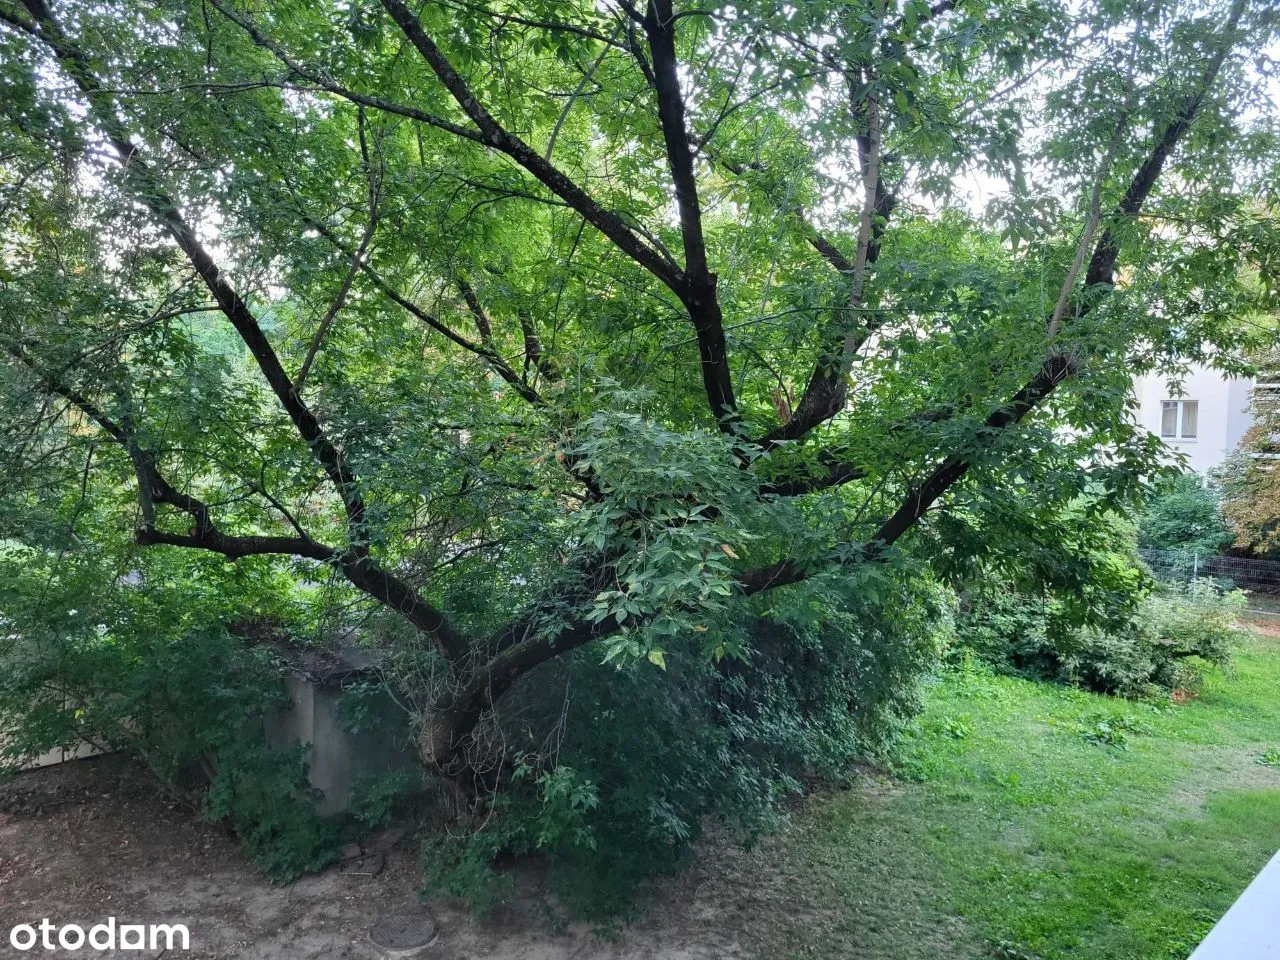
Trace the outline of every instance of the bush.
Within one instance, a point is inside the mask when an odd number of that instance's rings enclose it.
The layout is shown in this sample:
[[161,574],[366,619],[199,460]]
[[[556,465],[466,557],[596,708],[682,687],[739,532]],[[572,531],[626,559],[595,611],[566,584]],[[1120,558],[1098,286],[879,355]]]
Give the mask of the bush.
[[1232,650],[1244,635],[1238,620],[1247,603],[1246,595],[1239,589],[1224,590],[1215,581],[1200,579],[1186,584],[1168,584],[1150,597],[1144,608],[1144,625],[1162,648],[1175,660],[1195,658],[1220,666],[1229,661]]
[[84,742],[137,757],[165,788],[190,801],[207,818],[229,824],[268,876],[283,881],[331,862],[350,835],[350,823],[322,819],[315,813],[304,751],[284,752],[267,745],[263,715],[286,702],[281,669],[266,646],[252,644],[232,629],[236,614],[247,608],[273,616],[284,611],[269,570],[174,564],[144,568],[128,579],[105,574],[103,567],[119,569],[111,557],[72,554],[56,566],[44,567],[45,553],[10,545],[0,550],[0,607],[6,614],[0,636],[0,767],[12,767],[52,749]]
[[1202,664],[1225,665],[1240,632],[1235,622],[1246,600],[1240,591],[1223,592],[1210,581],[1197,580],[1188,585],[1163,586],[1141,599],[1131,615],[1104,625],[1075,623],[1063,616],[1064,606],[1051,595],[1026,595],[1011,589],[992,588],[975,593],[956,625],[960,643],[1000,670],[1024,676],[1076,684],[1100,692],[1132,697],[1195,687]]
[[1041,678],[1055,676],[1061,665],[1061,658],[1048,639],[1047,599],[1042,595],[1020,593],[1010,585],[1006,588],[982,588],[966,594],[956,621],[956,632],[959,645],[975,653],[979,658],[1005,672]]
[[1232,542],[1233,537],[1223,516],[1221,499],[1216,490],[1192,473],[1181,473],[1162,488],[1149,504],[1139,523],[1139,545],[1144,548],[1187,551],[1213,555]]
[[[602,649],[585,647],[530,672],[487,720],[495,760],[476,800],[457,805],[475,819],[440,832],[423,853],[424,884],[434,891],[459,894],[481,909],[506,899],[511,884],[494,863],[511,854],[535,854],[553,866],[552,883],[569,909],[597,919],[622,913],[645,880],[679,868],[708,821],[718,821],[747,843],[785,818],[785,802],[813,778],[839,779],[854,760],[886,756],[919,709],[921,685],[949,635],[953,596],[925,579],[886,573],[825,585],[817,579],[764,598],[728,602],[724,616],[675,634],[636,638],[642,654],[601,665]],[[346,840],[386,816],[417,783],[362,784],[360,810],[338,822],[315,815],[303,753],[272,750],[264,741],[261,718],[282,700],[281,672],[269,645],[247,642],[232,626],[246,613],[285,622],[298,615],[274,568],[251,557],[234,566],[151,552],[138,560],[83,552],[60,558],[39,550],[13,546],[0,551],[0,703],[0,741],[10,762],[81,740],[130,751],[168,785],[190,784],[193,771],[207,783],[185,794],[198,800],[204,815],[230,824],[267,873],[282,880],[330,863]],[[373,719],[362,691],[354,692],[343,720],[361,730]]]
[[507,736],[529,745],[482,823],[473,830],[431,841],[423,857],[427,891],[461,896],[483,912],[508,895],[508,879],[492,865],[502,854],[537,853],[550,860],[553,886],[574,914],[598,919],[623,912],[646,879],[678,869],[708,817],[726,824],[735,836],[747,842],[782,821],[784,800],[808,778],[839,778],[855,759],[886,755],[918,709],[921,684],[949,635],[948,596],[937,588],[918,584],[887,603],[845,596],[836,614],[817,620],[820,603],[807,604],[799,590],[788,605],[777,595],[769,612],[748,603],[722,631],[735,634],[742,655],[707,658],[702,636],[666,637],[663,669],[642,658],[616,671],[602,670],[595,652],[584,650],[534,675],[514,697],[524,710],[554,689],[553,728]]
[[[25,657],[11,667],[0,693],[0,719],[10,731],[6,756],[14,762],[57,746],[85,742],[128,753],[142,760],[163,786],[191,797],[205,818],[229,824],[269,878],[285,881],[333,861],[344,842],[345,824],[316,816],[303,749],[283,752],[268,745],[263,734],[262,715],[284,703],[280,672],[265,653],[226,631],[212,628],[148,645],[122,642],[107,633],[92,643],[64,644],[51,655]],[[48,697],[52,687],[69,695],[68,701]],[[23,718],[23,702],[31,706]]]

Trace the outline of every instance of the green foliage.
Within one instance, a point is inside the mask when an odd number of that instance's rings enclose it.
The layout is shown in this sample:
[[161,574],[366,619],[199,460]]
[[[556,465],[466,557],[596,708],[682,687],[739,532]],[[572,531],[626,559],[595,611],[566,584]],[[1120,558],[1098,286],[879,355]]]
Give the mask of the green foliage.
[[[408,679],[437,771],[469,765],[494,814],[428,862],[443,887],[480,894],[491,859],[504,850],[540,851],[596,899],[676,863],[709,814],[751,836],[772,825],[802,775],[837,776],[852,757],[884,754],[910,719],[945,620],[908,564],[960,583],[978,566],[1052,601],[1042,630],[1011,655],[1110,689],[1141,687],[1176,655],[1124,629],[1142,592],[1137,568],[1103,546],[1111,530],[1096,516],[1138,501],[1163,452],[1129,417],[1133,374],[1180,374],[1199,361],[1237,374],[1254,345],[1275,339],[1256,318],[1280,303],[1280,227],[1272,213],[1280,145],[1257,92],[1280,21],[1266,4],[1175,3],[1151,17],[1143,3],[1030,0],[682,4],[639,25],[618,5],[585,0],[436,4],[323,0],[8,3],[0,20],[0,269],[0,550],[17,583],[0,582],[7,672],[0,680],[0,727],[13,754],[91,736],[133,747],[169,776],[193,758],[223,753],[218,806],[291,871],[322,859],[328,829],[288,819],[305,794],[295,762],[271,771],[240,739],[273,690],[274,665],[234,648],[228,627],[241,617],[272,616],[307,625],[356,617],[421,671]],[[1084,277],[1071,273],[1080,235],[1096,236]],[[363,729],[376,718],[357,695],[345,719]],[[872,212],[855,186],[873,153]],[[971,201],[973,177],[994,186],[990,205]],[[375,790],[370,816],[392,802]]]
[[304,748],[299,747],[285,754],[251,738],[219,749],[209,761],[215,773],[203,799],[202,814],[209,819],[228,823],[268,877],[283,882],[322,868],[336,859],[344,840],[344,825],[336,820],[318,818],[313,809],[314,796],[308,780]]
[[1177,689],[1193,690],[1200,679],[1197,664],[1224,665],[1241,634],[1236,621],[1246,602],[1241,591],[1224,592],[1210,581],[1198,580],[1186,585],[1167,585],[1142,598],[1130,615],[1103,625],[1076,625],[1062,617],[1062,607],[1052,594],[1026,595],[1011,589],[986,588],[971,595],[969,608],[956,622],[959,642],[996,667],[1026,676],[1078,684],[1100,692],[1134,696]]
[[279,592],[283,583],[265,566],[254,575],[196,562],[190,566],[158,563],[148,554],[129,577],[104,576],[117,558],[88,551],[50,560],[37,552],[11,547],[0,551],[0,603],[10,635],[0,643],[0,758],[13,764],[53,748],[86,742],[137,756],[164,786],[184,793],[203,780],[208,784],[194,794],[203,816],[229,824],[267,875],[283,881],[331,862],[340,848],[349,825],[317,817],[303,750],[283,752],[265,743],[263,715],[286,704],[280,668],[270,650],[231,630],[232,613],[278,615],[291,609]]
[[420,806],[424,796],[424,779],[421,772],[406,770],[376,774],[367,774],[358,779],[353,785],[350,798],[352,817],[363,829],[371,829],[386,823],[396,817],[407,814]]
[[942,737],[957,740],[964,740],[974,732],[970,718],[944,716],[931,719],[924,724],[923,728],[928,735]]
[[1194,656],[1214,664],[1223,664],[1229,659],[1232,647],[1245,635],[1238,621],[1248,601],[1241,590],[1223,590],[1215,581],[1199,579],[1186,584],[1174,584],[1163,587],[1148,599],[1143,610],[1151,631],[1177,657]]
[[1266,750],[1256,761],[1259,765],[1271,767],[1280,767],[1280,749],[1272,747]]
[[350,733],[365,733],[374,732],[384,728],[387,717],[385,709],[386,697],[386,688],[383,683],[372,680],[364,680],[345,688],[338,702],[338,717],[343,729]]
[[1158,490],[1149,503],[1139,522],[1139,546],[1146,548],[1189,551],[1212,556],[1232,542],[1233,537],[1223,517],[1220,499],[1216,490],[1195,474],[1184,473],[1177,475]]
[[1152,729],[1150,725],[1125,714],[1104,714],[1100,713],[1079,721],[1080,734],[1085,741],[1095,745],[1116,747],[1122,749],[1127,749],[1130,734],[1138,735],[1151,733]]
[[1128,518],[1109,508],[1105,497],[1081,496],[1050,518],[1055,525],[1073,525],[1074,535],[1060,542],[1057,554],[1042,550],[986,568],[966,591],[957,628],[961,644],[997,668],[1027,676],[1081,685],[1093,690],[1129,696],[1194,688],[1198,681],[1198,665],[1225,663],[1238,632],[1234,622],[1245,600],[1238,591],[1224,594],[1208,581],[1159,587],[1147,574],[1136,552],[1137,532]]
[[946,593],[925,582],[898,584],[892,603],[869,601],[855,588],[843,596],[810,594],[770,609],[746,604],[725,627],[741,656],[711,661],[701,654],[702,636],[666,637],[665,666],[660,669],[646,660],[630,661],[606,673],[586,653],[571,658],[557,677],[533,674],[529,688],[555,691],[555,753],[547,758],[526,754],[516,765],[509,790],[499,795],[481,827],[430,842],[423,858],[428,891],[460,896],[482,912],[500,902],[510,892],[507,878],[489,865],[502,853],[539,853],[553,862],[552,883],[571,912],[598,920],[626,912],[644,882],[680,867],[708,817],[720,820],[747,841],[781,823],[780,801],[799,791],[802,778],[843,778],[852,760],[887,756],[919,708],[923,681],[949,635]]
[[[500,822],[473,831],[444,833],[428,839],[424,845],[420,862],[424,896],[450,896],[460,899],[481,918],[487,917],[514,893],[515,887],[512,877],[495,869],[492,862],[513,843],[524,839],[516,833],[503,827]],[[501,794],[494,802],[500,807],[507,804]]]
[[1058,667],[1048,642],[1047,600],[1042,596],[1028,596],[1011,589],[994,586],[980,589],[966,595],[956,625],[958,643],[987,662],[1011,671],[1043,676],[1051,675]]

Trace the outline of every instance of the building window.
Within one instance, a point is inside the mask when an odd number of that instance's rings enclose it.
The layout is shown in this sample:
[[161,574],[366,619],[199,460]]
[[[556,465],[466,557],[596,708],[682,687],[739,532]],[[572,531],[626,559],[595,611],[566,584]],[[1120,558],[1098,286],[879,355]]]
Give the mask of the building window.
[[1197,435],[1198,421],[1198,401],[1190,400],[1167,400],[1163,402],[1161,422],[1161,437],[1168,439],[1195,439]]

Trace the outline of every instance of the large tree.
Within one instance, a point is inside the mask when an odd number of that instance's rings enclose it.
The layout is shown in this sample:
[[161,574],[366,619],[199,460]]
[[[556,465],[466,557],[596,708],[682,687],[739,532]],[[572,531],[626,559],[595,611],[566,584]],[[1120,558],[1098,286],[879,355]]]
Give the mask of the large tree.
[[1230,369],[1250,335],[1249,313],[1274,293],[1276,155],[1271,60],[1277,12],[1263,1],[835,0],[674,3],[670,0],[156,0],[0,0],[0,256],[0,322],[9,488],[2,535],[74,550],[38,526],[38,494],[67,489],[95,500],[141,548],[206,552],[229,562],[276,555],[302,578],[322,579],[324,567],[410,624],[437,664],[423,688],[421,757],[437,771],[464,770],[482,718],[522,675],[567,651],[598,642],[604,659],[663,658],[664,636],[703,634],[709,655],[724,653],[717,622],[741,597],[865,576],[914,552],[1010,549],[1053,528],[1037,518],[1086,489],[1128,499],[1155,467],[1159,450],[1126,419],[1131,375],[1206,357]]

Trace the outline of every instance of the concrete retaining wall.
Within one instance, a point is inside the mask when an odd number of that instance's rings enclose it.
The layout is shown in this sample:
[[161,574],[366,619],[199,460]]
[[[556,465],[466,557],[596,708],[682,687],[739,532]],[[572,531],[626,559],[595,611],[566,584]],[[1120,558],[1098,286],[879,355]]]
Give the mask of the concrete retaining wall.
[[341,702],[346,690],[356,683],[376,678],[377,652],[358,649],[341,651],[336,660],[318,664],[302,661],[287,681],[291,705],[265,718],[267,742],[287,749],[299,744],[309,746],[310,781],[321,794],[317,810],[325,815],[341,812],[349,808],[352,788],[362,777],[418,768],[418,761],[412,745],[409,717],[387,693],[375,694],[368,704],[371,727],[354,733],[344,727]]

